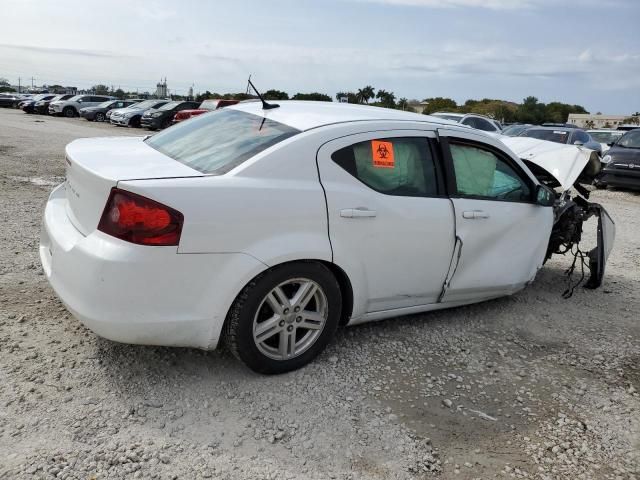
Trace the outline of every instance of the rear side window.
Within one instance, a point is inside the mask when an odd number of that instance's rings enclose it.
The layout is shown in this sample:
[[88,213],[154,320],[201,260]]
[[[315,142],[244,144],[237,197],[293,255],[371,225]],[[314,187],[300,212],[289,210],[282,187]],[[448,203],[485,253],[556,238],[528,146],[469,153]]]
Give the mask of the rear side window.
[[525,181],[520,176],[507,162],[490,151],[470,145],[451,143],[450,148],[456,179],[456,187],[458,194],[463,196],[478,197],[490,199],[513,201],[531,201],[531,190]]
[[245,112],[223,109],[207,115],[199,116],[188,122],[183,122],[146,140],[148,145],[179,162],[205,174],[223,174],[250,158],[270,147],[300,132],[296,129],[272,120]]
[[341,149],[332,154],[332,160],[367,186],[377,191],[385,194],[403,196],[437,196],[437,185],[435,167],[427,139],[418,137],[403,137],[401,138],[389,138],[360,142]]

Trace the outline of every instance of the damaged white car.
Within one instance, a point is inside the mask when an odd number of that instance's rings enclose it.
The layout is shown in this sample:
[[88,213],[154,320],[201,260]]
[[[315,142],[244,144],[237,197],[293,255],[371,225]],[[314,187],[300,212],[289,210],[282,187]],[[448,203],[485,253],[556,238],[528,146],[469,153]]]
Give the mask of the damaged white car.
[[241,104],[197,117],[149,138],[80,139],[66,147],[67,181],[53,191],[45,209],[40,254],[46,277],[70,311],[99,336],[126,343],[215,348],[221,341],[250,368],[263,373],[277,373],[299,368],[323,351],[338,326],[473,303],[514,293],[530,283],[549,255],[577,248],[585,219],[599,216],[598,246],[586,255],[591,274],[587,287],[600,286],[615,227],[603,208],[581,197],[571,198],[567,190],[599,167],[586,150],[529,139],[513,138],[502,141],[483,132],[427,116],[363,106],[308,102],[283,102],[278,106],[258,102]]

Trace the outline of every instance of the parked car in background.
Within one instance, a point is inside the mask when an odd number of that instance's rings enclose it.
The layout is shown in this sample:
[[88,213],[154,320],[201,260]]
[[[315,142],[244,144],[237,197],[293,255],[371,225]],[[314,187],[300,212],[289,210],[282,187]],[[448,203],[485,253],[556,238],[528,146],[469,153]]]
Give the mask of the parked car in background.
[[17,94],[5,94],[0,96],[0,107],[9,108],[17,108],[20,102],[24,101],[26,98]]
[[498,133],[502,132],[502,125],[497,121],[489,117],[477,114],[464,114],[449,112],[437,112],[430,115],[432,116],[448,120],[456,121],[461,124],[466,125],[479,130]]
[[87,107],[95,106],[108,100],[114,100],[115,98],[111,96],[97,95],[77,95],[67,100],[63,100],[51,102],[49,106],[49,113],[52,115],[62,115],[69,118],[78,117],[80,109]]
[[192,109],[182,110],[176,113],[173,118],[172,123],[177,123],[199,115],[225,107],[239,103],[239,100],[227,99],[207,99],[202,102],[197,109]]
[[601,175],[597,181],[597,185],[601,187],[610,186],[640,189],[640,128],[638,128],[627,132],[614,143],[606,153],[602,160],[605,165]]
[[552,127],[571,128],[581,128],[577,126],[578,125],[567,123],[546,122],[541,125],[541,126],[548,127]]
[[[66,181],[52,192],[45,208],[39,251],[44,274],[65,305],[83,324],[99,335],[118,342],[214,349],[221,342],[250,368],[263,373],[281,373],[302,367],[324,351],[339,325],[354,324],[468,304],[515,293],[531,283],[546,260],[575,246],[581,238],[584,220],[598,220],[598,245],[588,252],[589,289],[601,285],[616,229],[603,207],[571,193],[571,187],[596,155],[593,151],[526,138],[500,137],[525,147],[527,162],[494,135],[415,113],[366,106],[321,102],[281,102],[278,108],[264,109],[261,103],[238,104],[195,118],[147,138],[131,137],[77,139],[66,147]],[[547,160],[563,165],[539,178],[528,165],[543,171]],[[534,152],[536,144],[542,144],[541,163]]]
[[30,99],[20,102],[19,107],[21,109],[26,113],[30,114],[35,113],[35,104],[40,101],[49,101],[56,97],[56,94],[40,94],[35,96]]
[[110,123],[117,126],[140,127],[140,123],[142,116],[147,109],[156,109],[168,103],[170,100],[159,100],[155,99],[153,100],[146,100],[121,109],[115,109],[110,112]]
[[601,144],[603,156],[612,144],[613,145],[624,133],[624,131],[607,129],[602,129],[598,130],[587,130],[587,132],[593,139]]
[[518,136],[527,129],[534,125],[528,124],[514,124],[504,128],[500,133],[503,135],[508,136],[514,137]]
[[533,138],[564,144],[581,146],[596,151],[600,156],[602,152],[602,148],[599,142],[593,140],[589,134],[583,130],[578,128],[549,127],[537,126],[525,130],[518,136]]
[[89,121],[96,121],[100,122],[105,121],[107,112],[114,109],[125,108],[139,102],[139,100],[109,100],[92,107],[87,107],[80,109],[80,116]]
[[627,131],[634,130],[640,128],[640,125],[636,124],[624,124],[617,127],[617,130],[622,131]]
[[147,110],[143,115],[140,123],[141,127],[153,130],[161,129],[169,127],[174,116],[179,111],[198,108],[200,104],[198,102],[188,101],[171,101],[160,107]]
[[47,115],[49,113],[48,110],[50,103],[57,101],[62,101],[67,100],[73,97],[73,94],[59,94],[48,100],[43,100],[37,101],[34,105],[34,113]]

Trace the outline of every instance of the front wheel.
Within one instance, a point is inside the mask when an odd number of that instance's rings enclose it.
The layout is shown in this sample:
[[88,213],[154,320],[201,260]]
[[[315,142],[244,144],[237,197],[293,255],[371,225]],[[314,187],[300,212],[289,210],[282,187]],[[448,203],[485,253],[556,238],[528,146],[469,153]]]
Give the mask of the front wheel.
[[237,297],[229,312],[225,323],[224,340],[231,352],[251,369],[259,373],[272,374],[282,373],[300,368],[310,362],[323,351],[335,333],[341,313],[342,303],[340,288],[333,274],[324,265],[314,262],[298,262],[277,267],[259,276],[247,285]]
[[73,118],[77,116],[77,114],[74,108],[72,107],[65,107],[63,111],[63,115],[68,118]]

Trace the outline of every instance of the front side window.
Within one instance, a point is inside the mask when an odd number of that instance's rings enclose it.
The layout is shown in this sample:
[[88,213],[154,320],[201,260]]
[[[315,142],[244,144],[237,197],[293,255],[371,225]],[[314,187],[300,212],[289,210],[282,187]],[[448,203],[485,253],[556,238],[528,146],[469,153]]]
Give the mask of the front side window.
[[222,174],[270,147],[300,132],[301,131],[267,118],[239,111],[223,109],[207,115],[199,116],[188,122],[182,122],[147,139],[146,144],[177,161],[205,174]]
[[450,148],[456,180],[456,187],[458,194],[464,196],[479,197],[491,199],[518,201],[531,201],[531,191],[529,187],[510,165],[491,151],[470,145],[451,143]]
[[403,137],[380,139],[360,142],[341,149],[332,154],[332,160],[367,186],[384,194],[404,196],[437,196],[437,184],[434,163],[429,146],[428,139],[419,137]]

